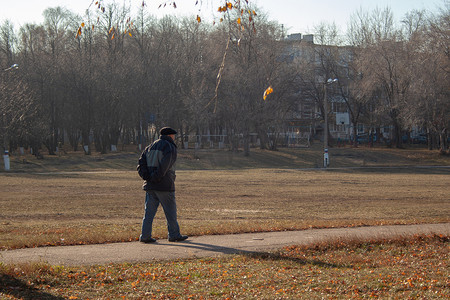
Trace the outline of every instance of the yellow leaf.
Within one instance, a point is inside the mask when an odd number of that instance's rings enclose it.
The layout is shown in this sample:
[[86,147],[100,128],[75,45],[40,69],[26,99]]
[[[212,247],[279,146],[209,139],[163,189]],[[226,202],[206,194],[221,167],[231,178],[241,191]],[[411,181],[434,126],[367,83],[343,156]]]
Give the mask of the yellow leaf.
[[227,5],[228,9],[232,9],[233,6],[231,2],[228,2]]
[[273,89],[270,85],[265,91],[263,96],[263,100],[266,100],[267,96],[272,93],[273,93]]
[[241,18],[238,18],[237,23],[240,24],[241,24]]
[[128,32],[129,36],[132,37],[132,36],[131,32]]
[[114,32],[111,38],[112,41],[115,37],[115,35]]
[[200,16],[197,15],[197,19],[198,23],[201,23],[201,19]]
[[84,21],[82,24],[81,22],[81,27],[84,27],[85,25]]

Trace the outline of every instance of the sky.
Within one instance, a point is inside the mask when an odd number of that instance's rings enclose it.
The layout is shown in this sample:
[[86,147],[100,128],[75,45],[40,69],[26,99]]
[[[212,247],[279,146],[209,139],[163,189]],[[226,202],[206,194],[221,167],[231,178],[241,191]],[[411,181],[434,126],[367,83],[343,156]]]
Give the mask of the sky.
[[[313,33],[314,26],[322,22],[334,23],[344,32],[352,14],[361,9],[369,12],[377,8],[384,8],[388,5],[392,10],[397,21],[401,20],[405,13],[414,9],[425,9],[436,13],[439,7],[444,7],[446,0],[319,0],[250,0],[268,14],[269,19],[284,25],[288,33]],[[82,16],[90,6],[93,0],[0,0],[0,25],[7,19],[13,22],[16,29],[27,23],[42,23],[44,19],[42,15],[45,8],[62,6]],[[225,0],[198,0],[202,5],[195,5],[197,0],[170,0],[176,2],[177,8],[167,6],[163,8],[157,8],[165,0],[145,0],[149,12],[159,17],[165,14],[186,15],[197,15],[200,7],[202,17],[207,18],[214,14],[218,7]],[[142,0],[116,0],[119,4],[123,3],[135,7],[141,6]],[[102,0],[106,3],[113,0]]]

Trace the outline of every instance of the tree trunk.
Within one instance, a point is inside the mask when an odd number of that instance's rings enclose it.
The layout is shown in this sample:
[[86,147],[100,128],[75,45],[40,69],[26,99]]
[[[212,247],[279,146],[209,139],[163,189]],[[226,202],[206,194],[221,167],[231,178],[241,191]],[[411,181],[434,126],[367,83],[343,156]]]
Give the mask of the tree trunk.
[[353,147],[356,147],[354,148],[358,147],[357,134],[357,124],[354,123],[352,130],[353,132]]
[[250,156],[250,143],[249,139],[250,137],[248,133],[246,132],[243,137],[244,141],[244,156]]
[[446,153],[446,152],[448,148],[447,137],[447,133],[446,129],[442,129],[444,130],[441,130],[439,135],[440,143],[440,153]]

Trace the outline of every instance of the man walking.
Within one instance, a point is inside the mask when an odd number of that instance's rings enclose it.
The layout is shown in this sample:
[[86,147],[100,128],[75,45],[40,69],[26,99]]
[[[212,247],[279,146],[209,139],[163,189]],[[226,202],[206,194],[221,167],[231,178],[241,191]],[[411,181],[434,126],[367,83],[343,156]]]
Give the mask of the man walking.
[[163,208],[166,217],[168,230],[168,238],[170,242],[174,242],[186,240],[189,236],[181,235],[177,219],[177,212],[175,194],[175,164],[177,157],[177,147],[174,141],[176,132],[175,130],[169,127],[165,127],[160,130],[160,138],[147,147],[141,155],[137,169],[140,176],[144,181],[143,188],[146,192],[145,207],[145,213],[142,224],[142,229],[139,241],[145,243],[152,243],[157,241],[152,236],[152,223],[160,203]]

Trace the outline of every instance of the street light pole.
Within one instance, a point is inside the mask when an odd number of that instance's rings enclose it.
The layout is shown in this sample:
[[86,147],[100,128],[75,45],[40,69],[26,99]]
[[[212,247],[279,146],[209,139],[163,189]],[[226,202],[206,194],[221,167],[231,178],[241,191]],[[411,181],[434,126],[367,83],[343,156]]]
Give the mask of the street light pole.
[[[4,161],[4,169],[5,171],[9,171],[10,169],[10,162],[8,146],[7,129],[7,123],[5,113],[4,111],[2,115],[2,120],[4,128],[3,145],[4,143],[4,153],[3,157]],[[7,68],[2,71],[7,72],[13,70],[18,69],[19,65],[18,64],[14,64]]]
[[328,79],[326,83],[323,84],[324,94],[324,168],[327,168],[329,165],[328,141],[328,110],[327,106],[328,102],[327,97],[327,85],[331,84],[338,81],[338,79]]

